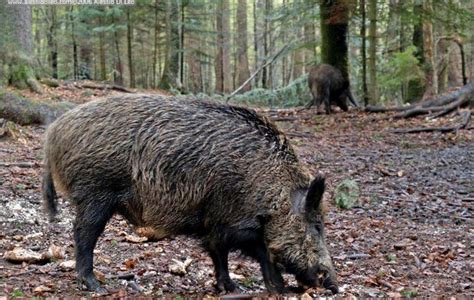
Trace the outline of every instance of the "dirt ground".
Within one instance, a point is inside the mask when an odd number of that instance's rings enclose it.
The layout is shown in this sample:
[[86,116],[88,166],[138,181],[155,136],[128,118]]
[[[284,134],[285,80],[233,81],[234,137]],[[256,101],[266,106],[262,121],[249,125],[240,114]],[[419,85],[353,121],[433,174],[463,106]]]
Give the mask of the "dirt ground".
[[[302,161],[312,172],[323,172],[327,176],[328,190],[323,199],[328,203],[328,214],[326,220],[327,242],[337,270],[340,290],[338,297],[397,297],[433,296],[440,297],[461,296],[473,299],[474,260],[472,248],[474,233],[472,216],[474,199],[474,133],[473,129],[447,134],[430,133],[403,135],[388,132],[387,128],[418,126],[426,121],[419,119],[393,121],[382,119],[387,115],[375,115],[354,111],[347,113],[338,112],[332,115],[316,114],[315,110],[303,111],[288,110],[265,112],[283,120],[276,123],[288,134]],[[14,297],[51,296],[91,296],[77,286],[75,271],[63,263],[74,259],[72,232],[73,208],[60,198],[58,222],[50,224],[41,208],[41,137],[45,129],[40,126],[22,127],[18,138],[0,138],[0,296]],[[185,237],[155,242],[143,241],[123,219],[116,216],[107,226],[95,250],[95,267],[99,276],[113,297],[140,296],[182,298],[188,296],[220,296],[215,292],[212,262],[199,245],[198,241]],[[246,294],[266,296],[259,265],[236,253],[231,256],[230,265],[232,276]],[[360,204],[348,211],[336,207],[333,200],[335,187],[344,179],[356,180],[360,188]],[[5,253],[17,247],[44,254],[52,244],[61,253],[39,263],[12,264],[3,258]],[[170,271],[170,266],[187,260],[188,265],[185,275]],[[306,290],[306,296],[330,296],[324,289]],[[295,284],[293,278],[285,276],[289,284]]]

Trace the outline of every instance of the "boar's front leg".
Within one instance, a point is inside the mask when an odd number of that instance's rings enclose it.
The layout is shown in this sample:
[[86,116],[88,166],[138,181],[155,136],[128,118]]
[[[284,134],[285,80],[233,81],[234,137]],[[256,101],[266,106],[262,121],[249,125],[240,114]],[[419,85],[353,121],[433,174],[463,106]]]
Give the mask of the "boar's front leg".
[[230,277],[228,269],[228,258],[229,250],[225,247],[218,245],[214,245],[212,246],[208,245],[208,250],[214,265],[215,269],[215,273],[217,284],[216,286],[219,291],[223,291],[232,292],[236,290],[236,285]]
[[279,270],[276,265],[271,259],[265,244],[261,244],[256,246],[254,250],[255,252],[255,256],[258,261],[260,265],[266,288],[272,294],[281,294],[285,292],[285,288],[283,278]]

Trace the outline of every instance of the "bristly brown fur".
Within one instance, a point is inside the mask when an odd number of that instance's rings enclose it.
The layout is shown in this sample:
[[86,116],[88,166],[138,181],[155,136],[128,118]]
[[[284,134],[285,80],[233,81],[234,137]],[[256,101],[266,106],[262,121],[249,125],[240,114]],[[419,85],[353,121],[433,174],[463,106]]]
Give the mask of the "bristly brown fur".
[[[271,291],[282,292],[283,282],[276,264],[291,264],[290,271],[301,275],[322,262],[332,272],[332,265],[328,265],[324,239],[314,240],[315,244],[308,244],[300,229],[309,226],[311,221],[291,213],[292,191],[309,188],[310,178],[302,168],[294,151],[284,134],[266,118],[249,109],[194,100],[179,100],[173,97],[134,95],[97,100],[78,107],[63,115],[48,128],[45,140],[45,167],[57,187],[64,192],[77,207],[75,230],[77,265],[79,276],[89,289],[98,289],[99,285],[92,272],[92,252],[97,240],[109,218],[115,213],[123,214],[131,223],[155,228],[160,235],[191,234],[200,237],[214,261],[219,288],[229,290],[236,288],[228,277],[227,264],[227,252],[238,248],[260,261],[267,286]],[[51,208],[50,188],[54,189],[45,176],[45,200]],[[283,232],[280,226],[297,228],[296,232]],[[301,253],[295,257],[291,252],[296,249]],[[312,191],[314,195],[322,196],[322,191]],[[320,210],[315,210],[314,215],[320,215]],[[298,243],[293,248],[288,242]]]

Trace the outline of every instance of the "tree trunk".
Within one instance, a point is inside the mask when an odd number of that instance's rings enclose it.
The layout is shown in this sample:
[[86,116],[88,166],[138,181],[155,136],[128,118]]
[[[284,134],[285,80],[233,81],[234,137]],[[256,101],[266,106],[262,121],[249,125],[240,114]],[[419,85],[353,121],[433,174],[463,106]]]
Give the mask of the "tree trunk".
[[[424,14],[423,11],[423,2],[420,0],[415,0],[413,11],[415,18],[415,23],[413,29],[413,39],[412,41],[414,46],[417,47],[416,57],[417,57],[420,66],[423,66],[425,62],[424,57],[423,25]],[[423,95],[424,91],[424,83],[420,80],[411,80],[408,85],[406,100],[411,102],[420,100]]]
[[441,39],[438,43],[438,52],[440,57],[442,57],[437,69],[438,75],[438,89],[439,93],[442,93],[446,91],[448,87],[448,67],[450,63],[449,56],[450,58],[450,41],[449,41],[445,39]]
[[73,78],[74,80],[78,79],[78,72],[79,74],[78,65],[78,57],[77,44],[75,32],[75,25],[74,10],[74,6],[71,6],[70,10],[70,14],[71,32],[72,47],[73,53]]
[[369,53],[368,67],[369,71],[369,100],[371,104],[376,104],[378,101],[378,96],[376,66],[377,32],[377,0],[369,0],[369,18],[370,22],[369,29],[369,40],[370,42],[368,51]]
[[133,32],[132,21],[130,15],[130,9],[128,6],[126,10],[127,24],[127,45],[128,55],[129,75],[130,87],[135,89],[135,77],[133,61],[133,52],[132,48]]
[[400,51],[400,38],[401,23],[400,25],[401,17],[401,10],[400,8],[402,0],[390,0],[389,5],[388,20],[387,33],[385,36],[385,50],[386,56],[390,56],[391,54]]
[[58,78],[58,53],[57,30],[57,7],[53,5],[47,7],[47,18],[48,25],[47,42],[49,50],[48,62],[49,62],[51,69],[51,76],[56,79]]
[[438,82],[435,58],[433,39],[433,32],[432,15],[433,11],[432,4],[432,0],[425,0],[423,6],[425,18],[424,16],[423,21],[423,53],[426,69],[426,89],[423,96],[424,99],[433,97],[434,95],[438,94]]
[[89,80],[93,78],[91,69],[92,65],[92,50],[88,42],[83,41],[82,43],[81,41],[81,46],[79,54],[80,54],[80,79],[89,79]]
[[369,103],[369,101],[367,85],[367,69],[366,46],[366,15],[365,0],[360,0],[360,10],[362,21],[361,19],[361,24],[360,33],[362,41],[361,46],[361,54],[362,76],[362,96],[364,104],[366,107]]
[[[301,49],[297,49],[293,52],[292,59],[292,80],[294,80],[299,77],[302,76],[303,72],[304,57]],[[298,38],[299,41],[303,38],[303,34],[300,28],[297,28],[298,32],[296,34]]]
[[180,88],[177,83],[179,68],[179,33],[178,26],[177,22],[173,22],[172,20],[177,20],[179,17],[178,4],[173,0],[168,0],[167,3],[166,23],[167,29],[167,44],[166,57],[163,71],[159,86],[160,88],[165,89],[170,89],[171,87]]
[[320,12],[321,18],[320,22],[321,30],[321,56],[322,62],[333,66],[340,70],[344,78],[349,79],[348,72],[348,48],[346,39],[348,30],[348,2],[344,0],[336,0],[332,1],[320,1]]
[[[262,13],[264,9],[264,4],[263,0],[254,0],[253,5],[254,32],[254,68],[253,73],[257,70],[263,62],[263,44],[262,40],[264,32],[263,25],[262,17]],[[261,73],[258,73],[255,78],[253,86],[258,88],[261,84]]]
[[217,5],[216,19],[217,45],[217,53],[215,61],[216,85],[216,92],[221,93],[227,93],[231,92],[232,86],[232,72],[230,72],[230,29],[229,6],[229,0],[220,0]]
[[4,64],[8,65],[8,71],[0,81],[0,85],[2,81],[16,86],[20,88],[24,88],[28,87],[38,93],[42,93],[42,88],[38,83],[35,76],[35,62],[33,56],[32,16],[31,7],[28,5],[10,5],[5,1],[0,1],[0,59],[2,63],[0,66],[0,72],[4,71]]
[[187,49],[189,54],[187,55],[188,73],[188,88],[191,92],[195,94],[203,91],[201,76],[202,73],[199,52],[199,42],[194,36],[190,36],[190,37],[186,39]]
[[[238,71],[237,86],[241,86],[244,81],[250,77],[250,73],[248,59],[248,53],[247,49],[248,45],[247,40],[247,0],[238,0],[237,15],[236,14],[237,24],[237,41],[236,45],[238,54],[237,67]],[[251,85],[247,84],[243,89],[243,92],[247,91],[251,89]]]
[[178,0],[179,6],[178,8],[179,12],[178,21],[179,19],[178,27],[179,33],[179,48],[178,46],[179,52],[178,50],[179,58],[179,85],[183,87],[185,85],[184,78],[185,80],[184,73],[184,44],[185,28],[184,24],[185,20],[185,10],[184,1]]
[[[264,10],[265,14],[264,21],[263,49],[263,56],[265,59],[265,61],[269,60],[271,55],[270,53],[272,48],[272,41],[271,37],[272,29],[272,23],[270,20],[271,13],[273,8],[272,0],[264,0]],[[272,82],[272,65],[270,64],[262,70],[262,88],[272,88],[273,83]]]
[[[104,32],[100,32],[98,35],[99,41],[99,48],[100,68],[100,79],[104,81],[105,80],[107,79],[106,63],[105,44],[105,36]],[[99,18],[99,22],[101,26],[104,26],[104,22],[102,14]],[[103,13],[103,10],[100,11]]]
[[312,22],[308,22],[304,25],[303,29],[304,33],[304,41],[305,45],[304,50],[304,67],[305,73],[308,73],[311,66],[316,64],[316,49],[314,45],[316,34],[315,28],[315,24]]
[[153,61],[151,71],[151,79],[152,83],[151,86],[152,88],[156,88],[156,80],[157,76],[156,71],[156,65],[158,61],[157,57],[158,55],[158,38],[160,31],[160,22],[158,18],[158,10],[159,0],[155,0],[154,12],[155,14],[155,24],[153,30],[154,30],[153,39]]

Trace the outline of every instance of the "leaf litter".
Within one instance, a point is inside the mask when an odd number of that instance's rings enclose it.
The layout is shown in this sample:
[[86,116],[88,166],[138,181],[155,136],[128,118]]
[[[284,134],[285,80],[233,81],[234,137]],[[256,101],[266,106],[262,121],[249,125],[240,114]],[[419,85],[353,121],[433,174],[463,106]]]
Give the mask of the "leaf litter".
[[[379,297],[474,296],[472,269],[474,262],[471,249],[473,240],[472,213],[474,197],[474,137],[472,129],[448,134],[424,133],[413,135],[394,135],[385,130],[393,125],[388,119],[354,111],[324,115],[316,114],[315,110],[294,110],[260,111],[265,114],[281,119],[276,123],[289,136],[303,163],[312,173],[321,172],[326,175],[328,187],[324,199],[327,205],[326,232],[328,246],[337,270],[341,297]],[[40,141],[45,129],[39,125],[21,128],[26,133],[21,139],[3,138],[0,142],[0,200],[0,294],[8,297],[59,296],[91,296],[88,292],[81,290],[76,281],[72,228],[73,210],[68,202],[60,199],[58,222],[50,224],[42,209],[40,184],[42,151]],[[187,237],[179,237],[155,241],[139,234],[120,216],[115,216],[108,224],[95,249],[95,273],[113,297],[142,296],[154,297],[199,295],[209,297],[219,296],[214,288],[215,281],[212,261],[200,247],[197,241]],[[234,252],[230,257],[230,273],[245,293],[263,296],[265,290],[258,264]],[[339,209],[334,202],[336,187],[346,180],[356,182],[359,188],[357,205],[350,209]],[[37,263],[27,259],[13,263],[8,258],[9,253],[21,250],[46,259]],[[298,296],[306,298],[329,295],[322,289],[311,289]],[[296,283],[289,275],[284,277],[291,285]],[[412,119],[409,126],[416,125],[417,120]]]

